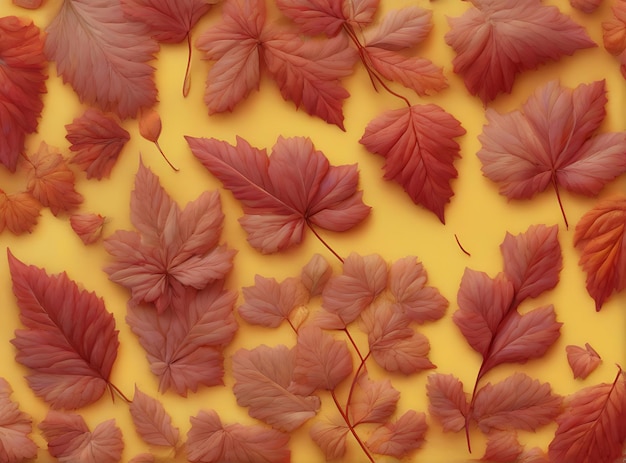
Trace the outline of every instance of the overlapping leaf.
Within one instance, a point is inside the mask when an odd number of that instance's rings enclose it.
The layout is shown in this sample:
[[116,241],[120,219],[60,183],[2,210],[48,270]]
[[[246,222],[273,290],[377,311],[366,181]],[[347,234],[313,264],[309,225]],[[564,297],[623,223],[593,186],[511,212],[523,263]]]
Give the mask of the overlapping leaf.
[[174,428],[171,423],[171,418],[160,402],[153,398],[142,392],[136,387],[132,403],[128,406],[133,422],[138,433],[145,442],[152,445],[174,447],[178,444],[179,434],[178,428]]
[[0,125],[4,128],[0,137],[0,163],[4,165],[11,171],[15,171],[19,157],[23,150],[26,135],[36,131],[39,117],[43,107],[42,94],[46,92],[45,81],[47,77],[46,69],[47,65],[43,52],[44,43],[39,28],[32,21],[11,16],[0,17]]
[[613,16],[609,20],[602,23],[603,37],[603,41],[605,49],[614,55],[618,55],[621,64],[620,69],[622,76],[626,77],[626,1],[622,0],[618,0],[612,7]]
[[457,55],[453,60],[454,72],[462,76],[470,93],[479,96],[484,103],[493,100],[499,93],[511,91],[516,75],[527,70],[534,69],[545,62],[558,60],[565,55],[571,55],[577,50],[595,46],[583,28],[558,10],[556,6],[544,5],[538,0],[472,0],[473,7],[466,11],[462,16],[448,19],[450,30],[445,36],[446,41],[455,51]]
[[453,139],[464,134],[465,131],[457,120],[438,106],[429,104],[388,111],[379,116],[368,124],[360,141],[369,152],[381,155],[387,159],[383,167],[385,180],[394,180],[402,186],[414,202],[423,206],[437,215],[440,220],[444,223],[444,206],[454,194],[450,185],[451,180],[457,177],[457,171],[453,163],[459,156],[460,145]]
[[429,413],[437,419],[442,425],[444,431],[457,432],[464,428],[466,423],[466,419],[469,414],[469,401],[467,395],[463,389],[463,385],[460,380],[453,375],[437,373],[428,377],[427,392],[429,399]]
[[314,423],[310,430],[310,435],[312,439],[320,448],[323,452],[327,461],[343,458],[346,452],[346,438],[350,431],[344,420],[339,416],[334,416],[328,421],[318,421]]
[[363,423],[385,423],[395,411],[401,393],[393,387],[388,379],[375,381],[370,379],[366,374],[361,374],[356,380],[350,404],[350,421],[353,426]]
[[31,370],[27,379],[35,394],[55,408],[78,408],[96,401],[102,396],[109,384],[109,379],[119,344],[118,335],[112,315],[106,311],[103,300],[91,292],[83,290],[64,273],[54,276],[47,275],[45,271],[34,266],[28,266],[17,259],[8,251],[8,257],[14,292],[20,312],[20,318],[26,329],[16,330],[12,343],[17,349],[16,360]]
[[504,463],[514,462],[519,463],[518,457],[522,454],[523,448],[518,441],[515,433],[507,432],[497,431],[489,434],[487,441],[485,453],[480,461],[495,463],[499,462]]
[[574,378],[579,378],[584,379],[598,367],[602,361],[599,355],[588,342],[586,343],[584,348],[579,346],[571,345],[566,346],[567,359],[574,376]]
[[26,232],[30,233],[33,229],[37,222],[42,206],[29,192],[22,192],[11,194],[7,194],[0,189],[0,233],[6,229],[15,235],[19,235]]
[[417,412],[413,410],[409,410],[396,420],[388,423],[374,430],[366,442],[367,447],[373,452],[378,454],[387,455],[400,459],[408,455],[414,450],[419,448],[424,444],[427,427],[425,414]]
[[332,231],[347,231],[365,219],[371,209],[362,202],[362,192],[357,190],[358,172],[355,165],[331,166],[324,154],[315,149],[310,139],[301,137],[287,139],[279,137],[271,155],[267,156],[265,151],[254,148],[238,136],[236,147],[219,140],[185,137],[193,153],[207,169],[221,181],[243,205],[244,216],[239,221],[248,234],[248,242],[263,253],[270,253],[284,250],[303,241],[305,227],[317,226]]
[[79,237],[85,245],[92,244],[98,241],[101,237],[105,218],[99,214],[83,213],[77,213],[70,216],[70,224],[73,230]]
[[12,388],[4,378],[0,378],[0,461],[8,463],[19,463],[26,460],[34,459],[37,455],[37,447],[28,435],[32,432],[32,419],[25,413],[20,410],[17,403],[11,400]]

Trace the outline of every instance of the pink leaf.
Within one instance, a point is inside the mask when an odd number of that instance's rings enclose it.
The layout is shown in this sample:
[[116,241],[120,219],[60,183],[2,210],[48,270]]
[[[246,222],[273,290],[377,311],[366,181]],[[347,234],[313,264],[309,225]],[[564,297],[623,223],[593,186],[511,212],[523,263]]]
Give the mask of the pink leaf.
[[521,455],[523,448],[519,443],[515,434],[510,432],[490,432],[488,436],[485,453],[480,461],[505,463],[518,462],[517,458]]
[[302,283],[309,293],[310,297],[321,296],[326,284],[332,276],[332,269],[325,258],[319,254],[315,254],[302,270],[300,277]]
[[290,452],[288,448],[289,435],[281,433],[278,431],[257,426],[246,426],[238,424],[223,425],[218,415],[213,411],[202,411],[196,416],[191,418],[191,427],[187,438],[188,459],[193,462],[211,463],[234,462],[244,461],[248,463],[290,463]]
[[339,0],[277,0],[276,3],[282,13],[297,24],[303,34],[312,35],[325,34],[329,36],[335,36],[340,32],[347,19],[345,8],[343,4],[353,2],[346,2]]
[[43,53],[44,42],[39,29],[32,21],[11,16],[0,18],[0,83],[0,118],[4,130],[0,138],[0,163],[5,165],[11,172],[15,171],[19,157],[23,150],[26,135],[36,131],[39,117],[43,107],[42,94],[46,92],[45,80],[47,79],[45,57]]
[[457,432],[464,428],[466,422],[466,418],[469,413],[469,403],[467,394],[463,391],[463,385],[459,379],[452,375],[437,374],[428,375],[427,393],[429,400],[429,413],[437,419],[442,425],[445,432]]
[[450,186],[450,181],[457,177],[457,171],[453,165],[454,161],[459,155],[460,145],[453,139],[466,133],[457,120],[438,106],[430,104],[388,111],[377,117],[368,124],[360,141],[369,152],[382,155],[387,159],[384,166],[386,180],[394,180],[402,186],[414,202],[423,206],[436,214],[439,219],[444,223],[444,206],[454,194]]
[[481,430],[486,433],[494,429],[506,430],[515,429],[534,431],[553,420],[561,411],[562,400],[560,396],[553,394],[548,383],[541,384],[538,380],[534,380],[523,373],[517,373],[494,385],[489,383],[476,392],[473,414]]
[[350,420],[353,426],[363,423],[384,423],[395,412],[398,401],[400,397],[400,392],[393,388],[389,380],[383,380],[373,381],[365,374],[361,374],[357,381],[349,404]]
[[379,25],[369,29],[365,33],[365,43],[366,47],[374,47],[387,50],[394,51],[412,47],[423,41],[428,35],[432,28],[432,11],[416,6],[409,6],[398,10],[392,10],[384,16]]
[[453,60],[454,72],[462,76],[470,93],[479,96],[485,104],[502,92],[510,93],[517,73],[533,69],[546,62],[559,60],[563,55],[572,55],[576,50],[595,46],[583,28],[561,12],[554,6],[542,5],[539,0],[472,0],[474,7],[469,9],[460,17],[447,19],[451,29],[445,36],[446,41],[458,54]]
[[28,435],[32,432],[32,419],[25,413],[20,410],[17,403],[11,400],[12,389],[9,384],[4,378],[0,378],[0,461],[8,463],[19,463],[25,460],[35,459],[37,455],[37,447]]
[[342,417],[337,416],[333,416],[330,421],[316,421],[310,429],[310,435],[312,439],[320,448],[323,451],[327,461],[339,459],[343,458],[346,452],[346,437],[350,431]]
[[130,413],[137,432],[145,442],[151,445],[176,447],[179,439],[179,432],[178,428],[174,428],[171,423],[171,418],[160,402],[144,393],[135,386],[135,392],[132,403],[129,406]]
[[76,164],[87,173],[87,178],[95,178],[99,180],[109,176],[114,165],[124,146],[130,138],[130,134],[124,129],[112,118],[95,109],[88,108],[81,117],[74,119],[72,123],[65,126],[67,132],[66,139],[71,143],[70,150],[75,153],[69,162]]
[[112,4],[107,0],[69,0],[63,3],[57,15],[46,29],[47,37],[44,50],[47,57],[56,62],[57,71],[64,81],[70,83],[78,95],[81,101],[96,105],[104,111],[112,111],[122,118],[134,117],[142,107],[152,107],[156,101],[157,91],[153,80],[154,68],[149,64],[158,50],[158,44],[148,36],[144,25],[126,20],[119,2]]
[[77,213],[70,216],[70,223],[71,227],[85,245],[93,244],[101,238],[105,218],[99,214],[85,213]]
[[21,192],[8,195],[0,189],[0,233],[6,228],[15,235],[19,235],[26,232],[30,233],[36,224],[42,207],[40,203],[28,192]]
[[345,379],[349,376],[353,368],[351,356],[345,342],[336,340],[329,334],[316,327],[302,327],[298,333],[298,342],[296,346],[296,364],[293,375],[295,381],[305,389],[312,391],[319,389],[333,390]]
[[293,381],[295,364],[295,352],[282,345],[272,348],[262,345],[250,351],[243,349],[238,350],[233,357],[233,375],[236,381],[233,390],[240,406],[247,407],[250,415],[267,423],[278,430],[290,432],[296,429],[316,414],[320,406],[320,399],[316,396],[302,395],[297,392],[297,387]]
[[598,353],[593,349],[589,343],[585,343],[585,348],[573,345],[566,346],[567,358],[575,378],[579,378],[584,379],[600,365],[601,359]]
[[119,344],[118,335],[112,315],[106,311],[103,300],[93,293],[82,290],[64,273],[51,277],[42,269],[22,263],[8,251],[9,267],[13,283],[13,291],[20,309],[20,319],[27,329],[15,330],[16,338],[11,341],[17,350],[16,360],[31,370],[27,379],[35,394],[55,408],[79,408],[97,401],[103,394],[109,383],[109,379]]
[[343,15],[347,20],[350,25],[360,28],[370,25],[372,22],[379,6],[380,0],[352,0],[343,2]]
[[121,430],[115,425],[115,420],[109,420],[97,425],[92,433],[83,419],[80,415],[62,413],[54,411],[50,411],[44,420],[39,426],[48,444],[48,450],[53,457],[57,458],[60,463],[71,463],[75,462],[88,463],[118,463],[121,459],[124,446]]
[[349,230],[365,219],[371,209],[362,202],[362,192],[357,190],[358,172],[355,166],[331,166],[324,154],[315,149],[310,139],[301,137],[287,139],[279,137],[271,155],[267,157],[265,151],[251,147],[245,140],[238,138],[236,146],[214,139],[186,138],[192,151],[205,167],[223,183],[243,205],[244,215],[239,221],[248,234],[248,240],[252,246],[264,253],[281,251],[302,241],[305,227],[314,225],[333,231]]
[[570,0],[571,6],[585,13],[589,14],[594,12],[601,4],[602,0]]
[[425,414],[410,410],[401,416],[397,421],[391,422],[374,430],[366,442],[367,447],[373,452],[379,454],[392,456],[398,458],[402,458],[408,455],[414,450],[422,446],[427,428]]

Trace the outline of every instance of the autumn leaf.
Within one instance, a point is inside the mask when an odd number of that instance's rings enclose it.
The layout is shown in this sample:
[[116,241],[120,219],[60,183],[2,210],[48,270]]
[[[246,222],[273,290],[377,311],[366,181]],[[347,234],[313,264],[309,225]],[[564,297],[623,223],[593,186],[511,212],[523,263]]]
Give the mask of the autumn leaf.
[[130,134],[118,124],[114,118],[106,115],[100,111],[89,107],[82,116],[74,119],[72,123],[65,126],[67,133],[66,138],[71,144],[70,149],[74,154],[69,162],[76,164],[86,172],[87,178],[95,178],[99,180],[109,176],[114,165],[123,148],[130,138]]
[[613,463],[622,453],[623,444],[626,439],[626,381],[624,372],[620,370],[612,384],[603,383],[586,388],[577,392],[566,399],[567,409],[556,419],[558,426],[554,438],[549,446],[548,454],[551,463]]
[[570,345],[566,346],[567,359],[574,376],[574,378],[579,378],[584,379],[600,365],[601,359],[599,355],[588,342],[583,349],[581,346]]
[[294,381],[294,372],[296,365],[295,350],[282,345],[271,348],[262,344],[252,350],[240,349],[233,355],[233,375],[236,381],[233,390],[240,406],[247,407],[250,416],[261,420],[281,431],[290,432],[298,428],[305,422],[316,415],[320,405],[319,397],[312,395],[303,395],[298,393],[298,386]]
[[459,122],[452,116],[436,105],[429,104],[388,111],[377,117],[368,124],[360,141],[369,152],[381,155],[387,159],[383,167],[385,173],[383,177],[387,180],[394,180],[404,188],[414,203],[419,204],[436,214],[439,219],[444,223],[444,206],[454,194],[449,182],[457,176],[457,171],[453,164],[459,153],[460,147],[454,139],[466,133]]
[[320,34],[325,34],[330,37],[335,36],[340,32],[342,27],[347,20],[345,12],[344,4],[351,3],[346,1],[320,0],[277,0],[276,3],[281,12],[295,23],[296,23],[303,34],[314,36]]
[[244,139],[237,137],[237,145],[233,146],[226,142],[214,139],[195,138],[187,136],[187,141],[195,157],[233,193],[234,197],[242,202],[244,215],[239,221],[248,234],[248,242],[263,253],[271,253],[284,250],[302,241],[305,227],[312,229],[315,234],[314,226],[333,231],[345,231],[354,227],[366,218],[371,209],[362,202],[362,191],[357,190],[358,172],[355,165],[331,166],[324,154],[315,149],[310,139],[302,137],[288,138],[279,137],[269,158],[264,150],[253,148]]
[[427,394],[429,398],[429,413],[441,423],[445,432],[458,432],[465,426],[466,418],[469,414],[469,403],[467,394],[463,391],[463,385],[460,380],[453,375],[436,373],[428,376],[427,390]]
[[356,426],[362,423],[379,423],[384,424],[391,416],[395,412],[398,401],[400,398],[400,392],[394,388],[388,379],[375,381],[370,379],[367,374],[362,374],[357,377],[349,405],[349,414],[351,426]]
[[290,452],[288,448],[289,435],[259,426],[246,426],[238,424],[223,425],[217,413],[212,411],[200,411],[198,415],[190,418],[191,424],[187,439],[188,459],[193,462],[212,463],[243,461],[251,463],[290,463]]
[[350,430],[341,416],[334,416],[328,421],[324,420],[315,422],[311,427],[309,433],[312,439],[320,448],[323,452],[327,461],[343,458],[346,452],[346,438]]
[[146,27],[141,23],[129,21],[124,17],[120,2],[111,3],[107,0],[67,0],[62,3],[60,10],[46,29],[47,35],[44,51],[47,57],[56,63],[57,73],[67,82],[71,84],[82,102],[95,105],[104,111],[112,111],[122,118],[135,117],[141,108],[153,106],[156,101],[157,91],[154,81],[154,68],[149,64],[158,50],[158,44],[147,35]]
[[400,417],[396,421],[390,422],[374,430],[366,442],[367,447],[373,452],[378,454],[387,455],[397,458],[402,458],[408,455],[414,450],[419,448],[424,444],[427,426],[425,414],[417,412],[413,410],[409,410]]
[[14,293],[20,312],[20,319],[26,328],[17,330],[12,343],[17,349],[16,360],[30,370],[27,380],[34,393],[55,408],[75,409],[97,401],[110,385],[109,379],[119,344],[118,335],[112,315],[106,311],[103,300],[91,292],[83,290],[64,273],[51,277],[42,269],[22,263],[8,251],[8,258]]
[[178,444],[179,436],[179,432],[178,428],[174,428],[171,423],[171,418],[160,402],[144,393],[135,386],[135,392],[132,403],[128,407],[137,432],[145,442],[151,445],[174,447]]
[[523,453],[523,448],[518,441],[516,435],[510,432],[496,432],[489,433],[487,441],[485,453],[479,461],[508,463],[513,462],[518,462],[518,457]]
[[579,49],[596,46],[582,27],[560,12],[557,7],[543,4],[538,0],[472,0],[473,8],[468,9],[462,16],[448,19],[450,30],[445,36],[446,43],[454,49],[456,55],[453,60],[454,72],[463,77],[467,89],[474,95],[478,95],[485,104],[495,98],[499,93],[511,91],[516,75],[527,70],[534,69],[547,62],[559,60],[563,55],[571,55]]
[[570,0],[571,6],[585,13],[589,14],[594,12],[600,5],[602,0]]
[[11,194],[7,194],[0,189],[0,233],[6,228],[15,235],[19,235],[26,232],[30,233],[36,224],[42,207],[40,203],[34,198],[30,192],[22,192]]
[[118,463],[121,459],[124,446],[121,430],[115,424],[115,420],[109,420],[97,425],[93,432],[89,429],[81,415],[49,411],[46,417],[39,426],[48,444],[48,452],[62,463],[72,463],[76,462],[87,463]]
[[0,162],[14,173],[18,160],[24,149],[25,136],[36,131],[39,117],[43,107],[42,94],[46,93],[47,65],[43,52],[44,43],[39,28],[32,21],[11,16],[0,17],[0,119],[3,129],[0,139]]
[[488,109],[486,114],[488,123],[479,137],[483,147],[477,154],[482,163],[483,175],[500,185],[500,193],[511,199],[528,199],[550,186],[554,188],[567,227],[567,221],[560,198],[559,187],[575,193],[594,196],[609,182],[626,170],[626,132],[595,134],[606,115],[605,105],[606,101],[605,80],[582,84],[572,90],[561,86],[554,80],[535,92],[524,104],[521,110],[499,115],[495,110]]
[[105,249],[115,260],[105,268],[111,280],[131,290],[131,304],[154,303],[158,312],[162,313],[183,294],[186,287],[202,289],[212,282],[223,278],[231,270],[234,251],[227,249],[225,245],[218,245],[223,218],[218,192],[205,192],[181,209],[162,188],[157,177],[141,162],[135,178],[135,188],[131,194],[131,221],[138,231],[119,230],[104,240]]
[[415,6],[410,6],[397,10],[392,10],[385,15],[377,26],[365,30],[364,35],[364,41],[367,47],[375,47],[381,49],[392,51],[396,51],[416,46],[426,38],[432,29],[432,11]]
[[77,208],[83,202],[83,196],[75,190],[75,177],[73,172],[67,165],[59,150],[41,142],[37,151],[26,159],[25,168],[27,175],[27,190],[44,206],[48,207],[55,216],[64,211],[66,212]]
[[621,66],[620,69],[622,76],[626,77],[626,2],[623,0],[619,0],[612,6],[612,17],[607,21],[602,22],[603,42],[605,49],[610,53],[619,57]]
[[314,254],[310,261],[303,267],[300,277],[301,283],[307,290],[311,298],[322,294],[326,284],[332,275],[333,270],[332,269],[325,258],[319,254]]
[[232,312],[237,294],[223,289],[223,281],[218,281],[208,285],[205,289],[198,291],[187,287],[184,294],[171,309],[160,314],[151,307],[145,306],[129,307],[126,320],[133,332],[137,335],[142,346],[146,351],[151,371],[160,379],[159,389],[163,393],[170,389],[185,397],[188,390],[196,391],[200,385],[213,386],[223,383],[223,349],[232,339],[237,329],[237,324]]
[[626,286],[626,252],[624,252],[624,245],[626,222],[626,198],[620,197],[606,199],[599,202],[581,218],[576,227],[574,238],[574,245],[581,254],[579,264],[587,274],[586,287],[589,294],[594,300],[596,311],[600,311],[605,301],[615,292],[622,291]]
[[32,9],[36,9],[40,7],[43,1],[44,0],[13,0],[13,4],[19,6],[23,8]]
[[4,378],[0,378],[0,461],[8,463],[19,463],[26,460],[35,459],[37,455],[37,447],[28,435],[32,432],[32,419],[25,413],[20,410],[18,404],[11,399],[12,389],[8,382]]
[[87,213],[77,213],[70,216],[70,223],[71,227],[85,245],[93,244],[101,238],[105,218],[99,214]]

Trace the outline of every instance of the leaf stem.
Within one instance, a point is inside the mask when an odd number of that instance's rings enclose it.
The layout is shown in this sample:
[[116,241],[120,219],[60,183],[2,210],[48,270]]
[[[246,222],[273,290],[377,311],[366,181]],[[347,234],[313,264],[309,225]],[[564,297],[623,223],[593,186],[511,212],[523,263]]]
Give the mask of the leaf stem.
[[110,389],[112,395],[112,399],[114,402],[114,393],[116,394],[123,400],[128,404],[131,404],[132,402],[118,387],[113,384],[114,383],[108,382],[108,386]]
[[464,248],[460,242],[459,238],[458,238],[457,234],[454,234],[454,237],[458,246],[464,254],[465,254],[470,257],[471,257],[471,254]]
[[565,223],[566,229],[569,229],[569,226],[565,211],[562,202],[556,179],[556,175],[554,171],[552,174],[551,182],[555,191],[560,209]]
[[355,387],[362,370],[365,368],[366,362],[371,354],[371,349],[365,357],[361,359],[361,362],[353,378],[349,391],[345,410],[346,416],[349,416],[349,409]]
[[344,331],[353,347],[355,350],[359,358],[362,363],[365,362],[365,358],[362,355],[358,346],[347,328],[347,327],[343,328],[342,331]]
[[188,31],[186,36],[188,49],[188,55],[185,74],[184,79],[182,92],[185,99],[188,95],[190,90],[190,82],[191,78],[190,74],[190,70],[192,51],[191,33],[192,32]]
[[344,260],[338,253],[334,251],[330,245],[320,236],[308,220],[307,219],[306,223],[309,228],[317,238],[342,264]]
[[342,408],[337,398],[334,390],[329,391],[338,410],[348,427],[350,431],[364,452],[371,463],[375,463],[374,459],[361,439],[356,432],[349,419],[347,415]]
[[178,172],[180,170],[174,166],[169,160],[164,153],[159,144],[158,141],[154,141],[154,143],[158,149],[164,159],[167,163],[174,171]]

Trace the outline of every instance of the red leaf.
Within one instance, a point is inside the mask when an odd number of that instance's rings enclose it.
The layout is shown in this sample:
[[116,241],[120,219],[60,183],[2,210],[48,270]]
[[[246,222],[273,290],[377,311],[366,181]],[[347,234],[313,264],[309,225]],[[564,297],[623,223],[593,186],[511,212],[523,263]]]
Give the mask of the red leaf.
[[529,297],[534,298],[546,291],[555,287],[559,280],[559,274],[563,266],[561,251],[557,236],[558,230],[556,226],[547,227],[544,225],[530,226],[526,232],[514,236],[507,232],[505,238],[500,247],[504,262],[504,272],[506,276],[513,284],[515,294],[513,306],[517,307],[523,300]]
[[355,384],[349,405],[349,409],[350,421],[353,426],[363,423],[384,423],[395,412],[398,401],[400,397],[400,392],[393,388],[389,380],[383,380],[373,381],[365,374],[361,374]]
[[523,451],[519,456],[516,463],[551,463],[545,451],[539,448],[535,447],[527,451]]
[[369,152],[383,155],[386,159],[384,167],[386,180],[394,180],[402,186],[416,204],[420,204],[433,212],[444,222],[444,207],[453,195],[449,182],[458,175],[453,163],[459,155],[460,146],[453,139],[466,133],[457,120],[438,106],[430,104],[388,111],[370,122],[360,140]]
[[302,283],[309,293],[310,297],[320,296],[322,294],[326,284],[332,276],[332,269],[325,258],[319,254],[315,254],[302,270],[300,277]]
[[343,274],[331,277],[326,285],[322,294],[322,307],[327,311],[337,316],[343,326],[337,327],[325,326],[323,321],[319,326],[325,328],[332,328],[341,329],[358,318],[361,314],[385,288],[387,283],[387,264],[380,255],[375,254],[364,257],[352,252],[343,263]]
[[392,10],[383,17],[379,25],[364,32],[364,41],[366,46],[393,51],[410,48],[422,42],[428,35],[432,28],[432,11],[416,6],[410,6],[397,10]]
[[442,425],[445,432],[459,432],[465,425],[466,421],[466,417],[469,413],[469,406],[468,397],[463,389],[463,385],[459,379],[452,375],[437,374],[428,375],[427,393],[429,400],[429,413],[437,419]]
[[589,343],[585,343],[585,348],[573,345],[566,346],[567,358],[575,378],[579,378],[584,379],[600,365],[601,359],[598,353],[593,349]]
[[29,192],[22,192],[8,195],[0,189],[0,233],[6,228],[15,235],[19,235],[26,232],[31,233],[40,215],[41,205]]
[[426,285],[428,277],[422,263],[412,256],[408,256],[398,260],[391,265],[389,270],[388,289],[396,304],[409,320],[419,323],[438,320],[443,316],[448,305],[448,301],[441,295],[437,289]]
[[[610,20],[602,23],[603,35],[603,44],[607,51],[614,55],[620,55],[626,48],[626,2],[623,0],[618,0],[612,8],[613,15]],[[624,67],[622,67],[622,73],[624,73]]]
[[472,0],[474,7],[469,9],[460,17],[447,19],[451,29],[445,36],[446,43],[452,47],[458,55],[453,59],[454,72],[462,76],[470,93],[479,96],[485,104],[502,92],[510,93],[517,73],[533,69],[546,62],[559,60],[563,55],[572,55],[576,50],[595,46],[583,28],[553,6],[542,5],[539,0]]
[[347,20],[345,4],[353,3],[348,1],[338,0],[276,0],[276,3],[282,13],[297,24],[302,34],[311,35],[325,34],[329,36],[334,36],[338,34]]
[[585,13],[589,14],[594,12],[600,5],[602,0],[570,0],[571,6]]
[[308,301],[308,295],[305,289],[296,278],[289,278],[279,283],[274,278],[266,278],[256,275],[254,286],[241,288],[245,301],[238,309],[240,316],[249,323],[272,328],[278,327],[283,321],[288,320],[292,311]]
[[233,357],[233,375],[236,381],[233,390],[240,406],[249,407],[249,415],[265,422],[278,430],[290,432],[296,429],[316,414],[320,406],[320,399],[316,396],[298,394],[298,386],[293,382],[295,363],[295,350],[289,350],[284,344],[272,348],[262,345],[250,351],[243,349],[238,350]]
[[558,427],[553,440],[549,446],[549,458],[552,463],[613,463],[616,458],[622,455],[622,447],[626,437],[626,377],[621,370],[612,384],[603,383],[583,389],[569,398],[566,411],[557,418]]
[[110,117],[95,109],[88,108],[81,117],[74,119],[72,123],[65,126],[67,132],[66,139],[71,143],[70,150],[75,153],[69,162],[76,164],[87,173],[87,178],[95,178],[99,180],[109,176],[114,165],[125,144],[130,138],[130,134],[117,123],[114,118]]
[[47,92],[45,84],[47,63],[43,53],[43,41],[39,28],[32,21],[11,16],[0,17],[0,117],[3,129],[0,139],[0,163],[4,164],[11,172],[15,171],[20,154],[23,153],[25,136],[36,131],[39,117],[43,107],[42,94]]
[[329,334],[316,327],[301,327],[298,333],[298,341],[296,347],[296,365],[294,371],[294,380],[306,390],[314,391],[318,389],[333,390],[345,379],[349,376],[353,368],[351,356],[345,342],[336,340]]
[[41,142],[40,147],[33,155],[29,157],[26,164],[27,180],[27,190],[44,206],[49,207],[54,215],[58,215],[61,211],[70,211],[78,207],[83,202],[83,197],[75,189],[75,175],[69,168],[59,150],[48,146],[45,142]]
[[308,138],[299,137],[286,139],[279,137],[271,155],[267,157],[265,151],[251,147],[246,141],[238,137],[236,146],[214,139],[202,139],[186,136],[187,141],[193,153],[207,169],[221,181],[243,205],[244,217],[239,221],[248,234],[248,240],[252,246],[264,253],[281,251],[302,241],[305,226],[317,226],[333,231],[349,230],[365,219],[371,209],[362,202],[362,192],[357,190],[358,172],[355,165],[332,167],[322,152],[316,150]]
[[196,416],[191,418],[191,427],[187,438],[188,459],[193,462],[211,463],[232,462],[244,461],[248,463],[290,463],[290,452],[288,448],[289,436],[278,431],[257,426],[244,426],[240,424],[233,424],[224,426],[215,411],[202,411]]
[[623,245],[626,226],[626,198],[622,197],[602,200],[583,216],[576,227],[574,238],[574,245],[581,253],[579,264],[587,274],[586,283],[587,291],[594,300],[598,312],[606,300],[615,292],[622,291],[626,286],[626,254],[623,250]]
[[70,215],[70,224],[72,228],[82,241],[86,245],[92,244],[99,240],[102,234],[103,227],[105,218],[99,214],[83,213]]
[[182,298],[172,309],[159,314],[151,307],[142,306],[130,307],[126,320],[146,351],[152,372],[160,379],[160,391],[164,393],[170,388],[185,397],[188,390],[196,391],[200,385],[212,386],[222,384],[223,372],[223,359],[222,350],[232,339],[237,329],[237,324],[233,314],[233,308],[236,298],[236,293],[223,290],[223,282],[215,282],[199,292],[188,288]]
[[102,395],[107,387],[119,344],[118,335],[112,315],[106,311],[103,300],[93,293],[82,290],[65,273],[55,276],[48,276],[44,270],[22,263],[8,251],[8,258],[14,293],[20,310],[20,319],[27,329],[15,330],[16,338],[11,341],[17,350],[16,360],[31,370],[27,379],[35,394],[55,408],[78,408],[97,401]]
[[402,458],[408,455],[412,451],[422,446],[427,428],[426,420],[424,414],[410,410],[404,414],[396,421],[388,423],[378,428],[371,434],[366,443],[367,447],[374,453],[392,456],[398,458]]
[[44,50],[47,57],[56,62],[57,71],[63,78],[64,82],[69,82],[83,102],[96,105],[104,111],[112,111],[122,118],[134,117],[142,107],[152,107],[156,101],[157,91],[153,78],[154,68],[149,64],[158,50],[158,44],[147,35],[145,26],[139,23],[128,21],[124,16],[119,2],[111,4],[108,0],[69,0],[63,3],[59,12],[47,28],[47,36]]
[[171,418],[160,402],[144,393],[135,386],[135,392],[132,403],[129,406],[130,413],[137,432],[144,441],[151,445],[176,447],[179,439],[179,432],[178,428],[174,428],[171,423]]
[[486,110],[488,123],[479,137],[483,147],[477,154],[483,164],[482,169],[484,175],[500,185],[500,193],[511,199],[527,199],[544,190],[550,185],[558,192],[558,187],[589,196],[594,196],[610,181],[626,170],[626,158],[622,155],[626,149],[626,132],[608,133],[594,135],[605,117],[605,81],[597,81],[588,85],[582,84],[573,90],[561,87],[558,82],[552,81],[535,92],[523,106],[522,111],[499,114],[493,110]]
[[518,462],[517,458],[522,454],[523,448],[519,443],[515,434],[508,432],[491,432],[488,436],[485,453],[479,461],[508,463],[513,462]]
[[495,385],[488,383],[476,393],[473,410],[473,414],[481,430],[486,433],[494,429],[506,430],[515,429],[534,431],[540,427],[552,421],[561,411],[562,398],[553,394],[548,383],[541,384],[538,380],[534,380],[523,373],[516,373]]
[[342,417],[335,416],[329,421],[316,421],[310,429],[310,435],[312,439],[320,448],[323,451],[327,461],[343,458],[346,452],[346,437],[350,431]]
[[131,304],[154,303],[158,312],[162,313],[183,294],[186,287],[202,289],[212,282],[223,278],[231,269],[234,252],[219,244],[223,218],[218,192],[205,192],[181,210],[160,185],[159,179],[141,163],[135,179],[135,188],[131,195],[131,221],[140,232],[118,230],[104,241],[105,249],[115,258],[114,262],[105,268],[111,280],[131,290]]
[[0,461],[8,463],[19,463],[25,460],[35,459],[37,455],[37,447],[33,441],[28,436],[32,431],[32,419],[26,414],[20,410],[17,403],[11,400],[12,389],[8,383],[4,378],[0,378]]
[[48,443],[48,450],[52,456],[56,458],[62,463],[80,462],[85,463],[118,463],[121,459],[124,446],[121,430],[115,425],[115,420],[109,420],[97,425],[92,433],[83,419],[80,415],[50,411],[39,427]]

